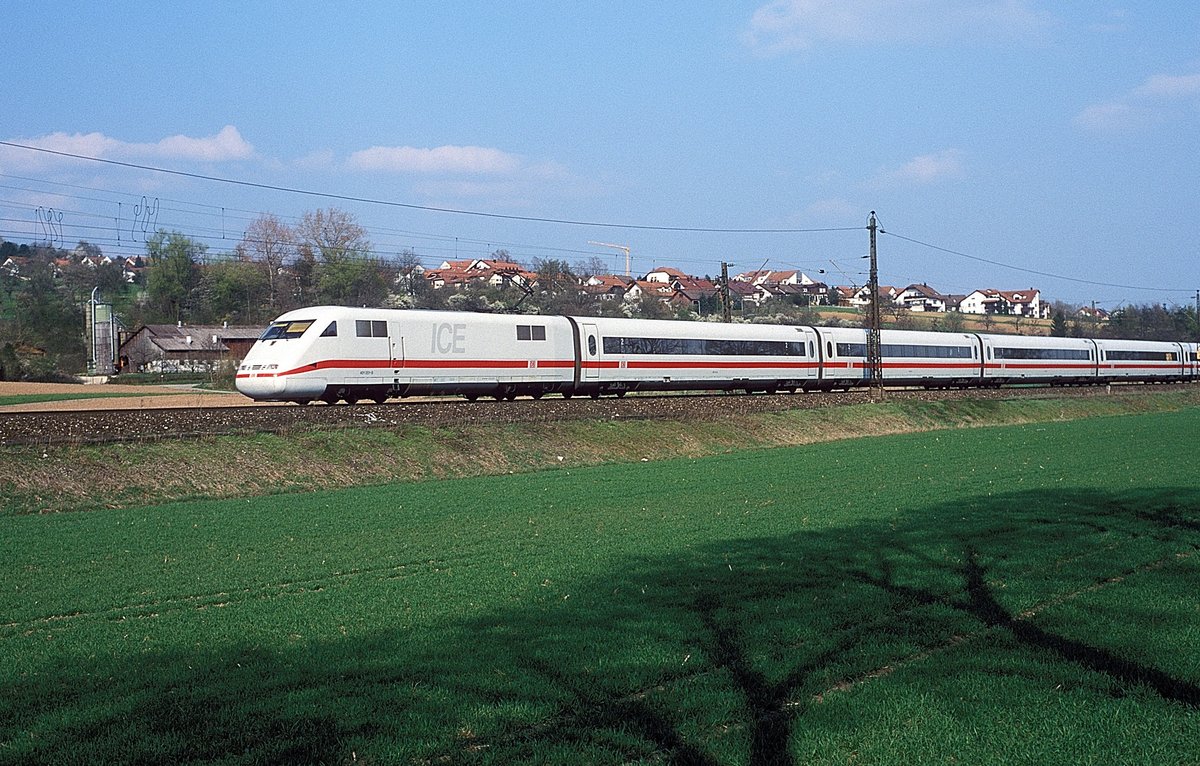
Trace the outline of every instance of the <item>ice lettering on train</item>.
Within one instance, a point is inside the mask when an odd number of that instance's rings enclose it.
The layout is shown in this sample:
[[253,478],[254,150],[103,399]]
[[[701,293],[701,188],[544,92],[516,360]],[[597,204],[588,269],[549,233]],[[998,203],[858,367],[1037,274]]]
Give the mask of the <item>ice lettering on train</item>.
[[441,323],[434,326],[431,347],[431,352],[446,354],[450,353],[459,354],[465,354],[466,324]]

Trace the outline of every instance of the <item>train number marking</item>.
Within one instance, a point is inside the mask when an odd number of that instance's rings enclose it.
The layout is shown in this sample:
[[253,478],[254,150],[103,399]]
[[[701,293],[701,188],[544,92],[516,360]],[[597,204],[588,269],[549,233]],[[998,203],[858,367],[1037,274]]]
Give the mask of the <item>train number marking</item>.
[[466,354],[466,323],[455,324],[443,323],[434,326],[431,345],[431,352],[446,354]]

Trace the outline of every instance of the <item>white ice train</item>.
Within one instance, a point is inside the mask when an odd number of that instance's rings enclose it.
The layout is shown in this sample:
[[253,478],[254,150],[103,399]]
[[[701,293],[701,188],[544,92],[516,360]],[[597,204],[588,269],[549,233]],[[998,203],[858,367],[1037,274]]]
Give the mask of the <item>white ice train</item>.
[[[243,360],[236,376],[237,389],[254,400],[352,402],[434,394],[510,399],[520,395],[597,396],[631,391],[700,389],[756,392],[847,389],[869,383],[865,329],[530,315],[499,315],[436,311],[372,309],[323,306],[289,311],[270,325]],[[1118,381],[1169,382],[1197,379],[1197,344],[1190,343],[882,330],[882,374],[887,385],[941,387],[993,386],[1013,383],[1090,384]]]

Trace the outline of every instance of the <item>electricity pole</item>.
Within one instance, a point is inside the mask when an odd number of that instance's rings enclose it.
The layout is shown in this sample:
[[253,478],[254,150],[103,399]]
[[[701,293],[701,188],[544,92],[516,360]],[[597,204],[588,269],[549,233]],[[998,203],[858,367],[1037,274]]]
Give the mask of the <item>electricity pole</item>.
[[723,316],[723,320],[726,324],[731,322],[731,297],[729,287],[728,266],[728,262],[721,262],[721,299]]
[[870,241],[869,257],[870,261],[869,276],[869,285],[870,301],[867,322],[867,362],[870,385],[876,388],[882,389],[883,379],[882,372],[881,329],[877,259],[877,233],[878,225],[875,212],[871,211],[868,222]]

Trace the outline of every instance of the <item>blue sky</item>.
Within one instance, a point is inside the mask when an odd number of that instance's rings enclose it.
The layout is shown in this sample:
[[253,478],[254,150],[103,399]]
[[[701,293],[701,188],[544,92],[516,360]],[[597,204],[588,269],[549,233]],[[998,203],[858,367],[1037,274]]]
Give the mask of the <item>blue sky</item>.
[[[881,281],[902,286],[922,280],[945,292],[1039,287],[1046,298],[1078,303],[1190,303],[1200,285],[1200,247],[1193,231],[1200,212],[1200,4],[991,0],[790,0],[778,2],[668,3],[267,2],[11,4],[4,12],[7,51],[0,63],[0,141],[256,184],[374,200],[361,202],[165,174],[0,146],[0,235],[15,242],[57,236],[69,246],[84,238],[115,254],[138,250],[143,197],[157,215],[147,224],[184,232],[225,253],[260,211],[289,219],[321,206],[354,212],[381,253],[412,249],[428,263],[478,256],[503,246],[518,259],[604,257],[620,272],[624,258],[588,240],[630,245],[636,271],[672,264],[696,274],[716,274],[723,259],[739,270],[798,268],[833,284],[864,283],[868,211],[875,210],[886,233],[879,238]],[[620,225],[592,226],[428,211],[419,207]],[[676,231],[637,227],[793,230],[773,233]]]

